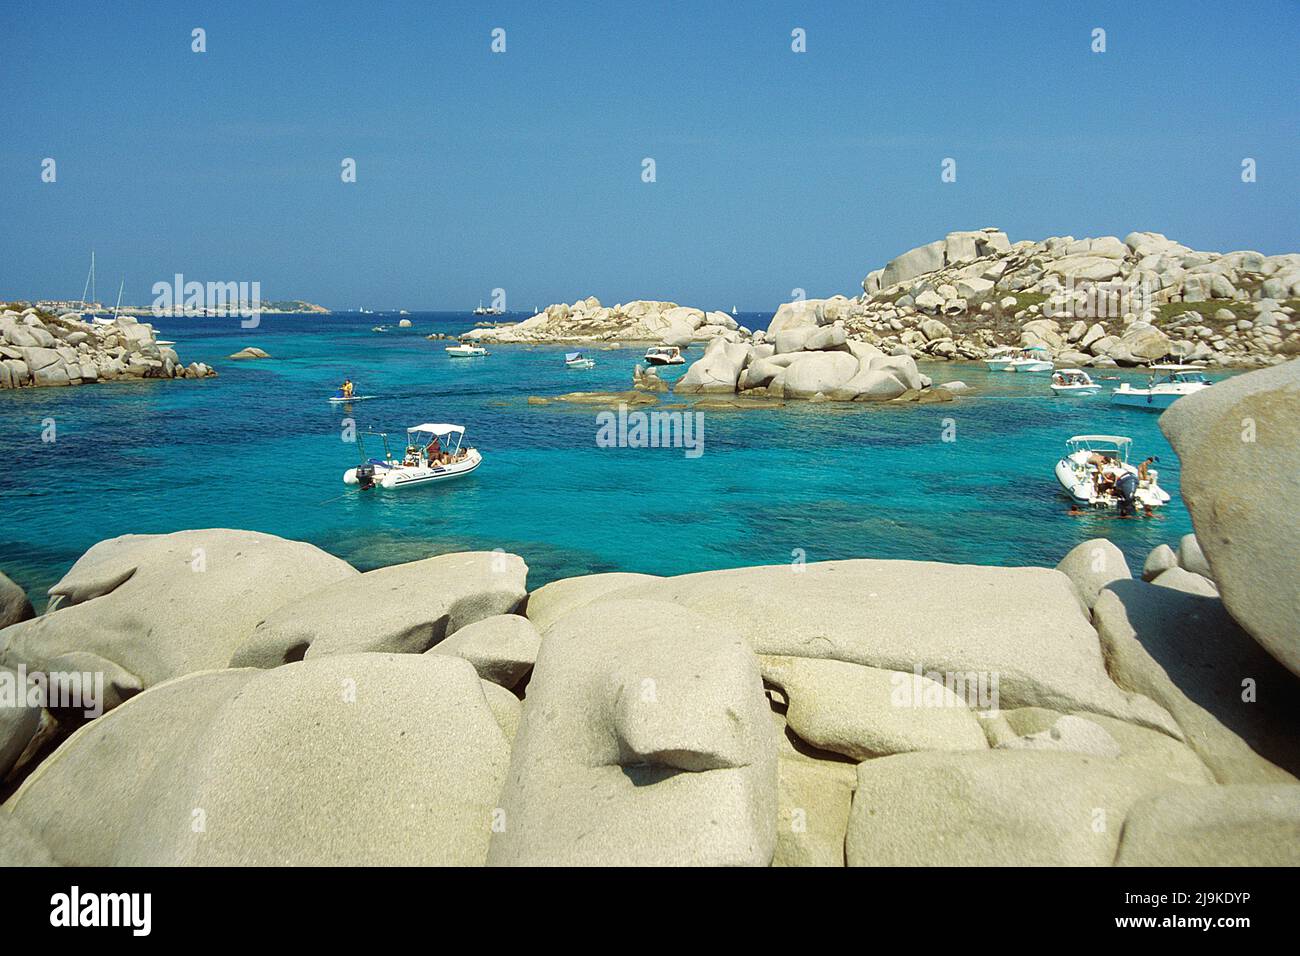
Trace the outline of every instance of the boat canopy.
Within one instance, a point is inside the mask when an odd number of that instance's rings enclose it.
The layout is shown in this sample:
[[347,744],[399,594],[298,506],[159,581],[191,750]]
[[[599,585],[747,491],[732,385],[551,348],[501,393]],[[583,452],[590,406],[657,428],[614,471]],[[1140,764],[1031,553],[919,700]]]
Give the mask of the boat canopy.
[[462,434],[465,430],[464,426],[452,424],[434,423],[426,423],[420,425],[414,426],[407,429],[408,435],[423,432],[431,433],[440,437],[452,434]]
[[1170,372],[1204,371],[1206,366],[1198,365],[1176,364],[1157,364],[1149,366],[1149,369],[1153,371]]
[[1132,439],[1128,437],[1111,435],[1079,435],[1071,437],[1067,440],[1067,444],[1099,444],[1122,445],[1126,446],[1132,444]]
[[571,361],[582,358],[582,352],[574,352],[572,353],[566,353],[566,361]]
[[1113,451],[1123,462],[1127,463],[1129,449],[1132,443],[1132,439],[1124,436],[1106,435],[1080,435],[1069,438],[1066,445],[1075,451]]
[[1039,345],[1024,347],[1023,351],[1028,352],[1045,352],[1050,353],[1050,349],[1045,346]]

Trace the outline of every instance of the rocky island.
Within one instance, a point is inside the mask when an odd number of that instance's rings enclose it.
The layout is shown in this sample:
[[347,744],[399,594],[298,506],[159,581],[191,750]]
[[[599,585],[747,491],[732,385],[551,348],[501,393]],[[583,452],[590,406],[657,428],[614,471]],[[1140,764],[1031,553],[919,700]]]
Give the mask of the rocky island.
[[801,300],[780,305],[766,330],[749,331],[723,313],[682,307],[670,302],[641,301],[607,308],[594,298],[553,306],[521,323],[468,332],[467,338],[498,343],[645,341],[682,347],[704,345],[704,352],[674,388],[681,393],[731,393],[757,397],[882,402],[927,393],[932,381],[918,370],[915,360],[980,361],[997,347],[1039,348],[1051,354],[1057,365],[1104,368],[1141,366],[1164,360],[1224,367],[1257,367],[1280,363],[1300,353],[1300,253],[1266,256],[1254,251],[1199,252],[1151,231],[1080,240],[1069,236],[1012,243],[1000,229],[957,232],[903,254],[864,277],[861,296]]
[[[525,560],[502,551],[448,554],[362,573],[318,548],[260,533],[218,529],[113,538],[91,547],[53,588],[41,615],[0,576],[0,800],[0,864],[9,865],[433,865],[1150,866],[1300,864],[1300,642],[1297,637],[1300,533],[1291,511],[1268,508],[1300,494],[1300,361],[1231,378],[1175,404],[1160,423],[1179,455],[1196,534],[1154,550],[1136,575],[1115,546],[1100,538],[1075,546],[1056,567],[991,567],[869,558],[660,576],[619,572],[564,579],[530,590]],[[70,676],[101,676],[97,713],[69,703]],[[797,326],[775,334],[832,335],[833,326]],[[850,349],[830,361],[876,362]],[[1257,424],[1250,442],[1241,439],[1242,420]],[[39,674],[50,692],[31,692]]]
[[183,364],[171,345],[160,343],[152,326],[122,314],[106,324],[84,321],[78,313],[52,315],[27,306],[20,311],[6,307],[0,314],[0,388],[67,386],[118,380],[173,378],[203,378],[218,374],[204,363]]

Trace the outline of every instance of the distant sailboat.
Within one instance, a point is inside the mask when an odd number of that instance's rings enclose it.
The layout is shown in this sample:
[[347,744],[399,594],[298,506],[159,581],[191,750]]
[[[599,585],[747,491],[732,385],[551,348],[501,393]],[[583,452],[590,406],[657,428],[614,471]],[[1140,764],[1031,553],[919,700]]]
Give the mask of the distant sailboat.
[[738,313],[737,309],[733,304],[733,307],[730,313],[734,316],[738,315]]
[[[92,304],[96,302],[95,283],[95,253],[92,249],[91,264],[85,284],[83,288],[83,294],[80,311],[84,314],[86,312],[88,301]],[[88,291],[91,297],[89,301],[86,297]]]

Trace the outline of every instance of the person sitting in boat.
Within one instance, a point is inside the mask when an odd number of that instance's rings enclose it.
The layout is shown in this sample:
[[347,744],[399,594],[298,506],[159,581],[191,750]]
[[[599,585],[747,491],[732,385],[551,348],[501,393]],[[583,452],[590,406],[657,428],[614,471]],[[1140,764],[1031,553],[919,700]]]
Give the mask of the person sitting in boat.
[[439,438],[435,435],[425,449],[427,460],[430,465],[442,463],[443,455]]
[[354,388],[353,384],[349,379],[345,378],[345,380],[341,387],[341,397],[348,398],[353,398]]
[[1060,372],[1053,373],[1052,381],[1054,385],[1062,386],[1066,384],[1066,381],[1064,377]]

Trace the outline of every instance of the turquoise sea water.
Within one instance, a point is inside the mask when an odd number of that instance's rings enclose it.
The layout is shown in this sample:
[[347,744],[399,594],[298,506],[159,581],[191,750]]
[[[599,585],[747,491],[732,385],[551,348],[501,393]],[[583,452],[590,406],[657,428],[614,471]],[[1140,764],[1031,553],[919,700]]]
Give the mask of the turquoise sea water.
[[[595,369],[566,370],[563,347],[496,346],[486,359],[450,359],[429,331],[461,332],[474,324],[468,314],[415,313],[413,330],[373,333],[370,327],[399,320],[393,315],[265,316],[259,329],[241,330],[235,319],[158,319],[159,337],[176,340],[182,360],[213,363],[218,379],[0,391],[0,568],[38,598],[87,547],[108,536],[207,527],[247,528],[310,541],[365,570],[455,550],[504,548],[528,560],[531,587],[561,577],[616,569],[664,574],[789,561],[798,550],[810,561],[866,556],[1005,565],[1053,565],[1071,546],[1096,535],[1111,538],[1137,565],[1151,548],[1192,530],[1178,491],[1179,465],[1150,412],[1110,407],[1106,393],[1087,399],[1055,399],[1044,376],[987,373],[982,365],[935,363],[922,368],[937,381],[962,379],[974,389],[951,404],[890,406],[792,403],[779,410],[704,412],[704,454],[691,460],[680,449],[596,447],[596,408],[527,405],[527,396],[600,389],[626,390],[643,348],[589,349]],[[342,472],[357,462],[356,448],[339,437],[344,418],[391,433],[428,420],[464,423],[485,464],[471,476],[432,487],[362,494],[341,483]],[[1133,456],[1160,455],[1161,482],[1175,500],[1153,519],[1120,520],[1104,513],[1072,517],[1052,474],[1065,438],[1082,432],[1120,433],[1134,438]],[[341,407],[325,401],[346,375],[377,400]],[[233,362],[224,357],[246,345],[264,348],[271,360]],[[54,421],[56,441],[42,442],[47,418]],[[955,425],[955,442],[942,441],[946,418]],[[769,316],[750,316],[741,321],[761,328]]]

